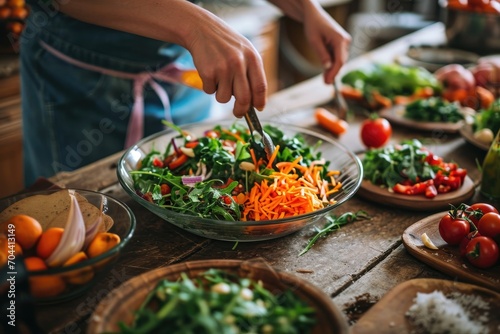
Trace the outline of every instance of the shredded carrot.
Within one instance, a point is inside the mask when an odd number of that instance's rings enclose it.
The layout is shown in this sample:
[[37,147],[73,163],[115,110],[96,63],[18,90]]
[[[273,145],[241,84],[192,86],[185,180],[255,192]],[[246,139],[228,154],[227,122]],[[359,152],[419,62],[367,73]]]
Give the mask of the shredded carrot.
[[276,145],[272,155],[269,160],[267,166],[267,168],[272,168],[272,164],[274,161],[279,151],[280,146],[278,145]]
[[258,167],[257,161],[254,150],[252,147],[250,150],[251,157],[254,165],[257,171]]
[[243,138],[242,138],[237,134],[226,129],[223,129],[222,131],[227,134],[234,137],[237,140],[243,143],[246,143],[244,139],[243,141]]
[[271,174],[272,181],[265,179],[260,183],[255,183],[249,193],[247,194],[242,215],[242,220],[247,221],[271,220],[300,215],[318,210],[324,207],[326,203],[335,203],[334,199],[328,200],[329,196],[339,191],[341,187],[341,183],[335,180],[335,176],[341,174],[337,171],[330,171],[326,173],[328,179],[323,179],[321,175],[324,168],[320,162],[316,163],[311,166],[307,167],[300,165],[301,157],[292,162],[278,162],[276,166],[278,170]]

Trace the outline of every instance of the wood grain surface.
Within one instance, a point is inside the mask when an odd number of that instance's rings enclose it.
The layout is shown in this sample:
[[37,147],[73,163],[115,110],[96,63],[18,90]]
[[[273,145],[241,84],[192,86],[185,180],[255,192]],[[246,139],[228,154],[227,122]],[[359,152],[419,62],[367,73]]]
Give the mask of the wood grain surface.
[[[315,232],[313,226],[282,238],[263,242],[237,243],[211,240],[188,233],[160,219],[132,200],[119,185],[116,174],[116,164],[122,153],[118,153],[105,159],[74,172],[59,174],[49,180],[60,186],[102,191],[124,201],[135,213],[137,220],[136,232],[116,265],[107,277],[81,297],[62,304],[37,306],[37,319],[41,326],[50,333],[85,333],[90,316],[97,304],[115,288],[129,279],[154,269],[188,261],[218,259],[246,260],[260,258],[278,270],[292,274],[313,284],[331,298],[353,324],[388,292],[399,284],[415,278],[442,278],[452,281],[463,279],[458,276],[443,273],[419,260],[408,252],[403,245],[401,236],[407,228],[437,211],[413,211],[379,203],[357,195],[335,210],[334,214],[364,210],[371,216],[371,220],[359,221],[344,226],[327,237],[319,240],[310,251],[301,256],[298,255]],[[320,78],[315,79],[274,95],[269,104],[270,110],[267,117],[309,128],[329,135],[314,123],[313,107],[320,104],[328,108],[327,94],[331,94],[331,88],[322,86]],[[466,169],[472,180],[480,180],[480,174],[475,161],[482,161],[486,152],[466,142],[462,136],[438,131],[426,133],[394,126],[391,142],[395,143],[405,138],[416,138],[422,140],[431,151],[449,161],[454,161]],[[443,27],[439,25],[383,48],[380,53],[371,53],[360,59],[350,62],[350,67],[378,59],[377,54],[388,62],[387,55],[405,51],[410,43],[435,35],[438,40]],[[366,117],[363,113],[353,112],[348,116],[349,128],[347,133],[336,139],[355,153],[361,153],[364,149],[359,137],[360,122]],[[470,201],[484,201],[476,191]],[[307,98],[307,104],[300,98],[314,93],[318,99]],[[320,228],[324,222],[315,225]]]

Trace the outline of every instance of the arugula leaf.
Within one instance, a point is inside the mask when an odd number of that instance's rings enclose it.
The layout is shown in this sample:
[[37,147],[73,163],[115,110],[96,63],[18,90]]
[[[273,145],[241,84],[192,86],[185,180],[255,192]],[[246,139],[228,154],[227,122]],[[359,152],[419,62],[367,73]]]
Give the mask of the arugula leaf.
[[303,255],[311,249],[315,244],[318,240],[325,237],[334,231],[340,229],[340,227],[354,221],[360,220],[371,219],[371,217],[364,210],[360,210],[354,213],[352,212],[347,212],[338,217],[333,215],[327,216],[327,221],[322,229],[317,229],[315,235],[309,240],[307,245],[299,254],[299,256]]
[[420,141],[414,139],[409,141],[403,141],[397,148],[390,146],[378,149],[370,149],[365,155],[362,162],[364,170],[364,178],[377,185],[382,185],[392,189],[396,184],[408,179],[412,181],[433,179],[435,176],[435,170],[424,160],[429,153],[423,149]]
[[427,122],[446,122],[455,123],[464,119],[464,115],[461,113],[459,104],[450,102],[440,97],[431,97],[426,99],[420,99],[410,103],[406,107],[404,117],[418,121]]

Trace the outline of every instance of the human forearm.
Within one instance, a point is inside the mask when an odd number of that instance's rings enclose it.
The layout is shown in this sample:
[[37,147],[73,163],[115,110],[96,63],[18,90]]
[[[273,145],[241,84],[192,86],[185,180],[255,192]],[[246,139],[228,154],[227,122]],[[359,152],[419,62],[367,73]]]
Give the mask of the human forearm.
[[159,40],[178,44],[189,49],[190,44],[195,38],[202,25],[212,26],[215,31],[218,27],[225,26],[225,23],[213,14],[186,0],[176,0],[160,1],[150,0],[134,1],[112,0],[101,1],[95,0],[72,0],[59,5],[60,11],[76,19],[89,23],[135,34]]
[[265,106],[267,91],[267,85],[261,57],[253,45],[246,38],[235,31],[221,19],[208,11],[185,0],[143,0],[139,2],[135,1],[113,0],[100,1],[96,0],[72,0],[61,6],[62,12],[74,18],[85,22],[177,44],[186,48],[192,55],[195,67],[198,71],[203,82],[203,90],[210,94],[215,93],[217,101],[223,103],[228,102],[234,95],[235,101],[233,112],[236,116],[241,117],[247,112],[251,104],[261,111]]
[[317,9],[320,7],[319,3],[314,0],[267,0],[282,10],[285,15],[291,18],[300,22],[303,22],[304,18],[304,14],[312,8]]

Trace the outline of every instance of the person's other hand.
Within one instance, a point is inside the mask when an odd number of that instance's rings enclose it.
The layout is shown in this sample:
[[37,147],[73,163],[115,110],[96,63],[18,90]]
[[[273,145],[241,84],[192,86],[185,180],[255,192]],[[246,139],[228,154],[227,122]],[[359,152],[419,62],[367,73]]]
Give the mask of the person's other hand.
[[324,68],[324,80],[326,84],[331,84],[343,65],[348,59],[351,40],[350,34],[341,27],[329,14],[316,4],[307,2],[304,6],[304,14],[303,18],[304,32],[307,39],[318,56]]
[[202,27],[189,42],[187,46],[193,57],[194,63],[203,81],[203,90],[209,94],[215,93],[216,100],[221,103],[227,103],[233,95],[235,99],[233,112],[236,117],[241,117],[245,115],[251,104],[260,111],[265,107],[267,92],[267,83],[261,57],[250,41],[233,30],[219,19],[212,17],[211,22],[202,22]]

